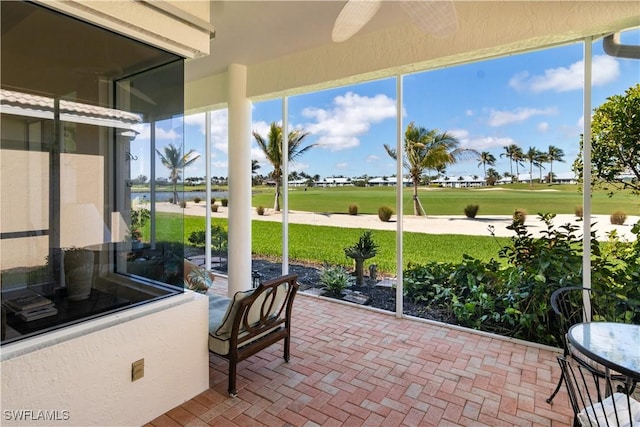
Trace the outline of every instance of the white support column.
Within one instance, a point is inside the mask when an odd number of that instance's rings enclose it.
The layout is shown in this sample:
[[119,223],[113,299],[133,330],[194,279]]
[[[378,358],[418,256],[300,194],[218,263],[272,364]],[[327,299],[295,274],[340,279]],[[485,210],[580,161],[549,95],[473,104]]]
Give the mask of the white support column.
[[231,297],[235,292],[250,289],[252,280],[251,275],[251,142],[250,137],[251,115],[250,102],[246,96],[246,81],[247,71],[246,66],[239,64],[230,64],[228,71],[228,118],[229,152],[229,213],[228,217],[229,233],[228,258],[228,293]]
[[283,199],[282,222],[282,274],[285,275],[289,273],[289,259],[288,242],[289,218],[288,214],[289,210],[288,187],[289,160],[288,156],[289,152],[288,148],[289,144],[288,137],[288,97],[284,96],[282,100],[282,167],[283,171],[282,182],[282,195]]
[[[591,94],[592,72],[592,45],[593,41],[592,37],[587,37],[584,42],[584,87],[583,116],[584,120],[583,139],[583,246],[583,287],[591,288],[591,208]],[[586,321],[592,321],[589,317],[591,311],[590,296],[588,292],[583,292],[583,302],[587,316]]]
[[396,144],[397,162],[396,166],[397,170],[396,189],[396,265],[396,317],[401,318],[403,315],[403,190],[403,162],[404,152],[403,154],[402,103],[403,77],[399,74],[396,78],[396,88],[397,110],[396,117],[397,125]]
[[205,208],[206,206],[205,223],[205,269],[210,272],[211,268],[211,111],[207,111],[205,114],[205,173],[206,184],[205,182],[206,199]]

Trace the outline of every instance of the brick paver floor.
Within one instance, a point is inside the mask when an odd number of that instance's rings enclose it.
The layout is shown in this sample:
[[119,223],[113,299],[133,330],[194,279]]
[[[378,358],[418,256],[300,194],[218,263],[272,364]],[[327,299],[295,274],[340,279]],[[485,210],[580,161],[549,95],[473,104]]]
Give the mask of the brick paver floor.
[[555,351],[411,319],[398,319],[394,315],[347,305],[299,293],[294,304],[291,362],[286,364],[282,357],[282,343],[276,344],[240,363],[238,369],[238,397],[230,398],[227,394],[227,362],[215,356],[210,356],[210,389],[152,421],[149,426],[384,426],[565,426],[571,424],[572,417],[564,388],[551,406],[545,402],[560,374]]

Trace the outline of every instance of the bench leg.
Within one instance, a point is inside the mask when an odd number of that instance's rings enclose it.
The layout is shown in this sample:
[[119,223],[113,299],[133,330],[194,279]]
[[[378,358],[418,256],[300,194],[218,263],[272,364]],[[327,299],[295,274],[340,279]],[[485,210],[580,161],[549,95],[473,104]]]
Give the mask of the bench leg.
[[237,397],[236,384],[237,361],[230,359],[229,364],[229,375],[228,392],[230,397]]
[[289,362],[290,358],[290,337],[288,336],[287,335],[284,339],[284,358],[286,362]]

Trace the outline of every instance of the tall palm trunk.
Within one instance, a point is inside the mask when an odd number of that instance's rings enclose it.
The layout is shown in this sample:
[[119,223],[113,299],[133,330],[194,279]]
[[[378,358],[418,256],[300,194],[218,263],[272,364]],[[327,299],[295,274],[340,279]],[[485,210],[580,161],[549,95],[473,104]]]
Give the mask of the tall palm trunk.
[[177,189],[177,179],[174,179],[173,182],[173,196],[174,204],[178,204],[179,203]]
[[419,182],[417,178],[413,176],[412,182],[413,180],[413,195],[414,215],[416,216],[420,216],[422,215],[422,211],[418,197],[418,188]]
[[279,200],[281,183],[280,185],[280,181],[279,177],[276,181],[275,201],[274,202],[274,211],[278,212],[281,210]]

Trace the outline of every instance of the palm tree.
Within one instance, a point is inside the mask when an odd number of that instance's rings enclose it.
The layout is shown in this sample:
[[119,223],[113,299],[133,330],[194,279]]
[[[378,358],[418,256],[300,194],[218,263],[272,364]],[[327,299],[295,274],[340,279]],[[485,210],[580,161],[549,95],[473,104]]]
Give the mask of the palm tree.
[[[258,133],[254,131],[252,133],[258,145],[274,168],[273,177],[276,183],[276,189],[274,207],[274,211],[280,211],[280,206],[279,202],[282,173],[282,147],[283,143],[282,132],[282,127],[272,121],[266,140]],[[312,144],[305,147],[301,147],[303,140],[310,133],[298,130],[291,130],[288,135],[288,158],[290,162],[294,162],[307,151],[317,144]]]
[[512,177],[513,175],[513,167],[514,153],[521,149],[515,144],[511,144],[511,145],[502,147],[505,151],[505,153],[500,153],[500,157],[506,156],[505,157],[509,158],[510,162],[510,173]]
[[193,148],[185,154],[182,154],[182,149],[171,144],[170,144],[164,148],[164,154],[157,149],[156,150],[160,158],[163,165],[168,168],[170,172],[169,179],[173,184],[173,203],[178,204],[177,182],[180,178],[181,171],[188,166],[197,160],[201,156]]
[[491,186],[495,186],[496,182],[500,180],[501,178],[500,174],[494,169],[493,168],[489,168],[487,172],[487,176],[486,181],[487,179],[487,184]]
[[552,145],[549,145],[547,153],[547,160],[550,164],[550,177],[549,182],[553,184],[553,161],[557,161],[564,162],[563,158],[565,154],[564,154],[563,150]]
[[541,184],[543,180],[542,175],[542,169],[545,169],[544,164],[548,162],[548,158],[547,153],[539,151],[538,150],[538,155],[535,162],[534,161],[534,166],[538,167],[539,169],[539,181]]
[[[445,131],[441,133],[436,129],[429,130],[417,126],[412,122],[406,127],[404,145],[405,157],[403,166],[407,169],[412,180],[413,186],[414,216],[425,214],[418,198],[418,187],[421,176],[426,169],[432,169],[439,170],[450,164],[454,164],[457,160],[470,154],[478,156],[478,153],[474,150],[459,148],[459,141],[453,136]],[[389,156],[397,160],[397,151],[384,143],[385,149]]]
[[256,160],[252,159],[252,163],[251,168],[252,174],[256,174],[259,168],[260,170],[261,166],[258,160]]
[[487,174],[486,167],[487,165],[492,166],[494,166],[496,162],[496,158],[491,153],[484,151],[480,153],[478,166],[483,165],[485,185],[486,184]]
[[537,167],[542,167],[542,164],[545,160],[545,153],[543,153],[534,147],[529,147],[529,149],[525,155],[524,158],[528,161],[530,165],[529,174],[530,187],[534,186],[533,185],[532,170],[534,165]]
[[515,151],[512,155],[513,161],[515,162],[516,166],[516,182],[518,181],[519,177],[519,166],[524,166],[522,162],[526,159],[525,155],[522,149],[522,148],[516,146],[516,150]]

